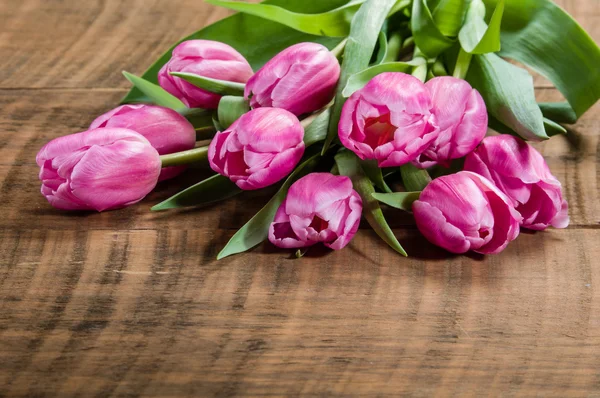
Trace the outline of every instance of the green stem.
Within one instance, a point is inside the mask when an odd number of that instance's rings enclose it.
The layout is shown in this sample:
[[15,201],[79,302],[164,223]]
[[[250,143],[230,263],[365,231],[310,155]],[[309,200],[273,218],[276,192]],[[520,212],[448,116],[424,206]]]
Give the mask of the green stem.
[[339,60],[341,60],[347,41],[347,37],[346,39],[342,40],[336,47],[329,51]]
[[468,53],[461,48],[458,56],[455,68],[453,73],[453,77],[461,79],[465,79],[469,69],[471,62],[472,58],[472,54]]
[[393,33],[390,37],[388,41],[388,50],[386,55],[383,61],[384,63],[397,61],[402,47],[402,36],[398,33]]
[[427,78],[428,70],[427,58],[425,56],[419,49],[418,47],[415,47],[414,53],[413,60],[422,59],[424,62],[420,64],[413,69],[412,75],[417,78],[423,82],[425,82]]
[[421,191],[431,182],[431,178],[428,172],[424,169],[420,169],[409,163],[404,165],[400,169],[404,186],[407,191]]
[[180,166],[195,163],[203,162],[207,160],[208,156],[208,146],[206,146],[171,154],[164,155],[160,156],[162,167]]

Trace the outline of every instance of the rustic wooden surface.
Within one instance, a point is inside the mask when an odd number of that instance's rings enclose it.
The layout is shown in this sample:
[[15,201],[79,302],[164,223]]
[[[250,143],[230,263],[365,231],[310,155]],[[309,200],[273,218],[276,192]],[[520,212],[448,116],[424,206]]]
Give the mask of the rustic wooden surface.
[[[176,39],[228,14],[198,0],[1,0],[0,11],[0,204],[0,396],[295,396],[299,395],[442,396],[600,396],[600,173],[600,106],[596,106],[575,126],[581,136],[570,143],[559,137],[539,146],[564,186],[571,206],[572,225],[568,229],[522,234],[503,254],[495,256],[450,256],[425,242],[404,216],[391,212],[398,237],[414,256],[406,260],[397,256],[365,228],[342,253],[319,252],[300,260],[290,260],[286,253],[264,246],[251,253],[215,262],[215,255],[237,228],[266,200],[256,194],[250,202],[234,201],[205,210],[150,214],[149,207],[178,188],[162,186],[141,204],[125,210],[100,214],[76,215],[53,211],[40,194],[34,155],[48,139],[84,129],[96,115],[113,107],[129,86],[119,73],[123,69],[139,73]],[[596,0],[564,0],[559,3],[580,21],[596,41],[600,41],[600,3]],[[557,100],[561,96],[544,79],[536,78],[540,99]],[[197,171],[178,180],[180,187],[200,178]]]

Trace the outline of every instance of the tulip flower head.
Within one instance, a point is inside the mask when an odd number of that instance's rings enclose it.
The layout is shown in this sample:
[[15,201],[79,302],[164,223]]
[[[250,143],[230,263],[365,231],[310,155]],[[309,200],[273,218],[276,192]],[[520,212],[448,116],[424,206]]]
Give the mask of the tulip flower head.
[[241,83],[245,83],[253,75],[253,70],[247,61],[242,55],[229,45],[219,42],[207,40],[189,40],[180,44],[173,50],[172,57],[158,73],[158,81],[161,87],[179,99],[190,108],[196,108],[217,109],[221,95],[209,92],[193,85],[178,77],[170,75],[171,72],[182,72],[195,74],[205,77]]
[[53,207],[66,210],[95,210],[100,212],[124,207],[140,201],[156,186],[161,169],[161,161],[158,153],[146,138],[131,130],[119,128],[103,128],[60,137],[49,142],[37,154],[36,161],[40,169],[39,177],[42,182],[42,193]]
[[433,107],[430,95],[424,84],[415,77],[402,73],[389,72],[380,74],[375,77],[361,89],[353,93],[344,105],[338,127],[339,137],[343,145],[355,153],[362,159],[376,159],[380,167],[402,166],[418,157],[438,136],[439,130],[435,116],[432,112]]
[[[171,109],[157,106],[140,104],[136,105],[124,105],[116,108],[100,116],[91,124],[90,129],[103,128],[124,128],[132,130],[144,136],[158,152],[161,155],[169,154],[187,150],[194,148],[196,139],[195,129],[183,116]],[[162,169],[159,181],[172,178],[184,171],[186,166],[168,167]]]
[[289,174],[295,167],[301,159],[305,149],[303,140],[304,130],[297,117],[286,110],[275,108],[257,108],[243,115],[226,130],[222,132],[218,132],[209,147],[208,155],[211,168],[218,173],[228,177],[242,189],[247,190],[259,189],[274,184]]
[[336,85],[340,75],[340,66],[335,56],[323,45],[315,43],[299,43],[288,48],[275,56],[250,78],[245,89],[245,96],[250,102],[251,107],[275,107],[285,109],[298,116],[320,110],[334,98]]
[[551,225],[557,228],[566,228],[569,222],[567,201],[563,198],[561,183],[552,174],[542,155],[534,148],[522,139],[509,135],[500,135],[485,138],[479,147],[465,159],[465,169],[482,175],[489,179],[512,200],[513,204],[523,217],[522,227],[534,230],[542,230]]
[[497,253],[503,250],[508,244],[518,236],[521,217],[514,208],[510,199],[505,195],[491,182],[478,174],[464,171],[456,174],[440,177],[431,182],[422,192],[419,199],[413,203],[413,210],[418,229],[432,243],[454,253],[464,253],[470,250],[480,253],[487,254]]
[[286,198],[279,208],[269,230],[269,239],[274,245],[284,248],[299,248],[311,246],[320,242],[335,250],[339,250],[346,246],[357,232],[360,221],[362,209],[362,201],[359,195],[352,187],[352,182],[348,177],[335,175],[328,173],[312,173],[296,181],[290,188]]
[[439,164],[448,167],[450,160],[461,158],[472,152],[485,136],[487,131],[488,117],[485,103],[481,95],[464,80],[448,76],[432,78],[425,85],[431,96],[433,103],[433,111],[440,129],[439,135],[424,152],[420,154],[413,163],[416,167],[427,168]]

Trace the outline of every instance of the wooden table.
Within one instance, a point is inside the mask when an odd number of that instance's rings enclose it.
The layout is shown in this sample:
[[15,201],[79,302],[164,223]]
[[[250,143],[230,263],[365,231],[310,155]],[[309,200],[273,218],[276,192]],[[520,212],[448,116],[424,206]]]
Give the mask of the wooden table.
[[[198,0],[1,0],[0,5],[0,204],[0,396],[172,396],[295,395],[446,396],[600,396],[600,172],[600,106],[596,106],[580,120],[570,142],[560,137],[538,146],[563,184],[570,204],[571,225],[568,229],[522,234],[503,254],[494,256],[451,256],[427,243],[404,215],[389,211],[396,233],[413,256],[407,259],[397,256],[368,229],[362,229],[349,247],[341,252],[318,251],[299,261],[266,245],[248,254],[215,261],[216,254],[232,235],[268,198],[254,194],[207,209],[151,214],[151,205],[207,174],[201,170],[189,173],[169,187],[162,185],[139,206],[101,214],[65,214],[51,208],[39,192],[35,154],[49,139],[85,129],[94,117],[116,105],[129,87],[119,71],[141,72],[175,40],[228,14]],[[600,37],[600,3],[596,0],[561,0],[561,4],[599,41]],[[544,79],[535,77],[540,100],[559,100],[561,95]]]

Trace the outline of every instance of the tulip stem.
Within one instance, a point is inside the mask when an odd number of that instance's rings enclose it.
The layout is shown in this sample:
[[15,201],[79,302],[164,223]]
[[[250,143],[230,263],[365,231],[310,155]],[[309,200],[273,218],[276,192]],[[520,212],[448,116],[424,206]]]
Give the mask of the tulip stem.
[[208,145],[203,147],[196,148],[189,150],[160,156],[162,167],[181,166],[190,164],[194,163],[205,162],[208,157]]
[[422,53],[418,47],[415,47],[413,58],[413,60],[421,59],[425,61],[413,68],[412,76],[413,76],[424,82],[426,81],[428,72],[428,66],[427,59],[423,53]]
[[388,49],[385,58],[383,59],[383,63],[392,62],[396,61],[398,59],[402,46],[402,36],[398,33],[393,33],[390,37],[388,41]]
[[407,191],[421,191],[431,182],[431,178],[428,172],[424,169],[420,169],[409,163],[404,165],[400,169],[402,178],[404,186]]
[[461,79],[465,79],[469,69],[471,62],[472,58],[472,54],[465,51],[461,48],[458,56],[453,74],[453,77]]

